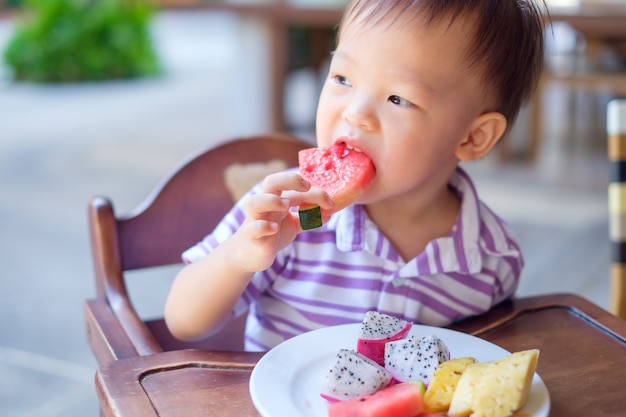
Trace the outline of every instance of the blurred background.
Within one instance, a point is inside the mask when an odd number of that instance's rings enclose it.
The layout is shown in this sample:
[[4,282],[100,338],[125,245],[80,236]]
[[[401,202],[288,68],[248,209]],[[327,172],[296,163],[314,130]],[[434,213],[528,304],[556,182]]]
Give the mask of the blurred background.
[[[94,194],[110,196],[120,213],[136,206],[162,176],[180,158],[202,146],[237,136],[276,130],[289,131],[312,139],[315,106],[342,1],[167,0],[147,5],[139,0],[38,0],[26,2],[4,0],[0,6],[0,260],[2,267],[0,282],[0,416],[82,417],[99,413],[92,380],[97,366],[84,337],[82,302],[95,294],[86,224],[86,203]],[[610,99],[626,95],[625,34],[606,36],[587,32],[559,19],[547,34],[546,70],[537,96],[523,112],[513,131],[489,157],[464,167],[474,176],[481,197],[517,230],[527,259],[518,296],[567,291],[581,294],[604,308],[608,307],[610,263],[606,195],[609,173],[606,152],[605,107]],[[152,292],[135,294],[142,315],[160,315],[173,270],[160,271]],[[551,7],[556,16],[577,15],[599,1],[552,0]],[[626,15],[626,0],[602,0],[612,15]],[[137,280],[155,279],[138,275]]]

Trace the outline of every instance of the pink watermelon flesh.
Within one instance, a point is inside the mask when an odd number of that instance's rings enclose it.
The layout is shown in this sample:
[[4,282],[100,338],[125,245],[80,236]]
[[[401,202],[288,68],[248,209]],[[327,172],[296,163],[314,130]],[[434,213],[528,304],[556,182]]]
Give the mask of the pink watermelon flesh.
[[402,319],[374,311],[368,311],[365,316],[360,326],[356,350],[360,353],[381,365],[385,366],[385,347],[388,342],[394,341],[405,338],[412,327],[412,323]]
[[[300,174],[314,186],[324,189],[333,199],[335,203],[332,213],[338,211],[353,203],[371,184],[376,174],[374,166],[370,158],[363,153],[349,149],[345,143],[337,143],[331,146],[320,148],[312,148],[301,150],[298,156]],[[327,218],[332,212],[322,212],[319,206],[303,204],[299,211],[301,225],[304,231],[321,226],[323,218]]]
[[330,404],[328,408],[328,417],[414,417],[423,412],[423,387],[422,383],[408,382],[394,385],[384,389],[380,390],[373,394],[356,397],[340,402]]

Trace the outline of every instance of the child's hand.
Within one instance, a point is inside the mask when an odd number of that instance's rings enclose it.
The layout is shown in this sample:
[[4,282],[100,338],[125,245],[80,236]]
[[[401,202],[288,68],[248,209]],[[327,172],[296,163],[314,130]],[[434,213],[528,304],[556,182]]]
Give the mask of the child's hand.
[[291,211],[290,207],[296,207],[303,203],[318,204],[321,208],[330,209],[334,203],[324,190],[313,187],[296,172],[282,172],[266,177],[262,185],[262,190],[259,194],[251,195],[246,202],[246,211],[247,217],[238,233],[251,245],[248,249],[241,252],[243,265],[248,271],[259,271],[267,269],[274,261],[277,252],[291,243],[302,230],[297,211]]

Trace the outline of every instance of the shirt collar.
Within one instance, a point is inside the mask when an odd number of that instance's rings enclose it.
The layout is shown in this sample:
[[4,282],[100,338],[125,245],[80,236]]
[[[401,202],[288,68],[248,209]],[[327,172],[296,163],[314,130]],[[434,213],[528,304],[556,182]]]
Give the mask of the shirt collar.
[[377,256],[384,256],[389,260],[404,264],[405,273],[416,275],[457,272],[462,273],[478,273],[482,268],[482,259],[479,245],[480,233],[480,203],[474,185],[465,171],[458,167],[450,178],[449,184],[461,198],[461,207],[453,229],[448,236],[438,238],[430,242],[422,253],[415,258],[405,263],[393,249],[381,252],[381,247],[392,246],[383,244],[386,240],[374,223],[369,220],[363,206],[356,204],[350,206],[332,216],[326,226],[336,229],[336,242],[338,249],[345,252],[356,251],[364,251]]

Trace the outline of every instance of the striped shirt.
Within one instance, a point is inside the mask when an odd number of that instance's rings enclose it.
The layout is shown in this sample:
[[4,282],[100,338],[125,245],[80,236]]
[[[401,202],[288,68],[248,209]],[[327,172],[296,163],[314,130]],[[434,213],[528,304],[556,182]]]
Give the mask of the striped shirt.
[[[363,206],[354,204],[337,213],[322,227],[299,234],[291,245],[279,252],[273,265],[265,271],[256,273],[234,308],[233,315],[242,314],[249,309],[246,336],[246,350],[266,350],[291,337],[310,330],[332,325],[360,322],[368,310],[375,310],[421,324],[443,326],[460,319],[480,314],[513,295],[516,289],[523,264],[523,258],[516,238],[506,223],[479,201],[473,182],[461,168],[457,168],[449,183],[461,199],[461,209],[450,235],[430,241],[423,252],[413,259],[404,261],[389,241],[367,216]],[[184,262],[192,262],[204,256],[234,233],[244,221],[245,215],[242,203],[244,197],[225,217],[215,230],[198,244],[183,253]],[[257,187],[250,192],[259,192]]]

